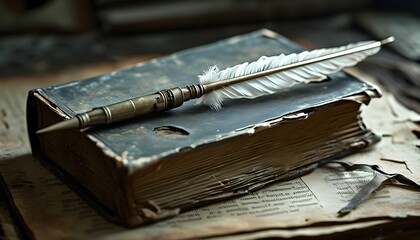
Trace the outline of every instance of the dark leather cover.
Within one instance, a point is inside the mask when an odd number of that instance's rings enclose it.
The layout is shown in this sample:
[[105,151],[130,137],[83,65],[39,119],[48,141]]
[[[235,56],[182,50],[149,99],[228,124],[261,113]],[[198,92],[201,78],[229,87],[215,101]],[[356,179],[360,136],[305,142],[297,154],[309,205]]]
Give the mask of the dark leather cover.
[[[372,86],[344,73],[340,72],[331,76],[331,80],[320,83],[297,85],[273,95],[252,99],[234,100],[226,101],[222,110],[218,111],[211,110],[206,106],[196,106],[193,100],[172,111],[130,121],[101,128],[90,129],[86,132],[105,144],[108,149],[121,156],[124,151],[128,151],[126,164],[128,168],[134,168],[142,163],[133,160],[160,155],[174,154],[181,149],[193,147],[231,135],[239,129],[243,129],[265,121],[308,108],[326,104],[369,90],[373,90]],[[53,104],[57,106],[70,116],[89,110],[95,107],[111,104],[125,99],[148,94],[164,89],[178,86],[182,87],[188,85],[197,83],[197,76],[210,67],[216,64],[221,69],[248,61],[253,61],[264,55],[268,56],[303,51],[300,47],[284,37],[265,29],[176,53],[147,63],[141,63],[130,68],[83,80],[44,88],[36,90]],[[157,134],[152,130],[163,126],[171,126],[182,129],[189,133],[187,137],[169,138]]]
[[[119,162],[127,175],[163,158],[182,151],[243,134],[252,134],[252,129],[274,119],[287,115],[297,116],[306,110],[330,104],[352,96],[364,94],[368,92],[377,93],[374,87],[343,72],[330,75],[330,80],[319,83],[307,84],[300,84],[271,95],[253,99],[230,100],[225,102],[223,109],[216,111],[210,109],[206,106],[196,106],[193,100],[174,110],[103,127],[99,127],[83,130],[90,138],[100,143],[100,148],[110,156],[124,156],[125,160]],[[34,155],[43,157],[39,144],[40,139],[36,132],[39,127],[39,114],[33,107],[35,93],[43,96],[49,103],[69,116],[123,100],[156,92],[163,89],[179,86],[181,87],[197,83],[197,76],[215,64],[221,69],[248,61],[253,61],[264,55],[269,56],[302,51],[302,48],[276,33],[265,29],[190,49],[115,72],[83,80],[34,90],[29,93],[27,118],[32,150]],[[52,169],[59,172],[58,175],[89,201],[98,209],[99,204],[91,197],[89,192],[83,185],[52,162]],[[180,130],[180,134],[188,134],[180,137],[170,137],[155,132],[162,127],[173,127]],[[304,173],[306,168],[286,174],[284,179],[289,179],[291,174],[295,177]],[[121,222],[113,217],[114,213],[107,212],[108,218]],[[350,153],[337,153],[336,156]]]

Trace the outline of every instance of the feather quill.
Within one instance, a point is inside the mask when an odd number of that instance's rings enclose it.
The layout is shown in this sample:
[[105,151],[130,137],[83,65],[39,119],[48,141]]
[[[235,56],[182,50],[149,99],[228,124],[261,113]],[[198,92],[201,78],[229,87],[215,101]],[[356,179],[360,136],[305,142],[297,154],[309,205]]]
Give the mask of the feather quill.
[[84,128],[95,125],[106,124],[152,113],[166,111],[181,106],[184,102],[194,99],[199,99],[199,103],[204,103],[214,109],[220,109],[225,98],[254,98],[264,95],[274,93],[280,89],[288,87],[298,83],[308,83],[326,80],[326,74],[330,74],[338,71],[345,67],[353,66],[368,56],[375,54],[380,50],[380,46],[394,41],[393,36],[381,41],[371,42],[362,42],[341,47],[308,51],[297,54],[283,55],[268,57],[262,57],[255,62],[245,63],[220,71],[217,66],[212,67],[199,77],[200,84],[191,85],[183,88],[178,87],[167,89],[148,95],[125,100],[110,105],[99,107],[83,113],[78,114],[73,118],[51,125],[36,132],[40,134],[59,130],[75,128]]
[[[249,98],[250,99],[274,93],[284,88],[290,87],[299,83],[306,83],[319,82],[327,79],[327,74],[331,74],[337,72],[346,67],[354,66],[367,57],[375,54],[380,50],[380,46],[377,47],[343,56],[330,59],[324,61],[318,62],[260,77],[247,81],[230,85],[213,91],[205,95],[198,100],[196,104],[205,104],[216,110],[221,109],[223,101],[226,99]],[[247,62],[221,70],[216,66],[211,67],[201,75],[198,76],[200,84],[205,84],[238,77],[303,61],[338,52],[373,43],[373,41],[349,44],[345,46],[330,48],[318,49],[310,51],[305,51],[298,54],[294,53],[287,55],[283,54],[269,57],[263,56],[251,63]]]

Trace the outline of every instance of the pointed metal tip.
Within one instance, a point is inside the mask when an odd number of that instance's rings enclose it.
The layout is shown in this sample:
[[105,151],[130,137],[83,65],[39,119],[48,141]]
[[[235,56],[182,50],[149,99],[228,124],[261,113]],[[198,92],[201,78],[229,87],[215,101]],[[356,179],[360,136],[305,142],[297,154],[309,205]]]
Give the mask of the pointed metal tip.
[[40,134],[42,134],[50,132],[62,130],[69,129],[79,128],[80,124],[79,123],[79,119],[76,117],[70,119],[62,121],[42,129],[39,130],[35,133]]
[[395,40],[394,36],[391,36],[387,38],[379,42],[381,42],[381,45],[387,44],[393,42]]

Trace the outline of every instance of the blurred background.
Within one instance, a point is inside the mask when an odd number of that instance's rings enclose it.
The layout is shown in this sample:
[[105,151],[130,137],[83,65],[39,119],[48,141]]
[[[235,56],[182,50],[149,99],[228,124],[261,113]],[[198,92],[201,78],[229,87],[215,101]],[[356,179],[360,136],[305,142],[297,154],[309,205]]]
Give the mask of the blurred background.
[[154,32],[166,30],[198,28],[272,21],[284,21],[298,19],[340,14],[363,10],[406,11],[418,15],[420,4],[416,1],[401,0],[397,1],[389,0],[361,0],[343,1],[321,0],[298,0],[292,1],[270,0],[145,0],[14,0],[1,0],[0,5],[0,32],[5,33],[14,33],[31,31],[73,33],[77,32],[96,31],[117,33],[138,32]]
[[[86,78],[131,66],[137,63],[178,51],[264,28],[278,32],[309,49],[337,46],[364,40],[379,40],[393,35],[397,39],[394,43],[387,45],[376,55],[365,60],[357,66],[357,70],[370,76],[385,92],[389,92],[406,107],[420,114],[420,0],[351,0],[347,1],[327,0],[143,0],[0,0],[0,161],[29,153],[29,144],[27,140],[25,110],[27,92],[31,89]],[[9,236],[20,235],[19,219],[13,219],[7,211],[13,208],[8,205],[4,194],[0,193],[0,239],[16,239]],[[420,123],[418,116],[410,118],[417,124],[410,125],[410,130],[420,139]],[[378,119],[383,118],[382,109],[378,109]],[[197,69],[198,76],[204,69]],[[400,131],[399,127],[391,131]],[[281,54],[274,51],[272,55]]]
[[366,39],[380,39],[394,34],[397,41],[376,57],[362,65],[366,70],[380,78],[388,88],[398,96],[399,100],[411,108],[420,111],[419,95],[420,25],[420,2],[415,0],[359,0],[345,1],[323,0],[185,0],[41,0],[0,0],[0,82],[26,78],[51,78],[51,74],[63,73],[53,80],[59,82],[77,79],[114,70],[141,61],[261,28],[267,28],[286,36],[308,48],[328,47]]

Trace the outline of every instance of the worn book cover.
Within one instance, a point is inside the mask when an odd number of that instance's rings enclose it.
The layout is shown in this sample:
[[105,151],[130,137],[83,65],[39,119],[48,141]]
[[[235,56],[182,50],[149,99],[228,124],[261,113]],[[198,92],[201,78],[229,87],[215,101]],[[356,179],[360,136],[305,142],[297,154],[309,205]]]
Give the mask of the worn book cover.
[[210,66],[217,64],[220,69],[248,61],[253,61],[264,55],[269,56],[303,51],[299,46],[278,34],[268,30],[261,30],[180,52],[126,69],[79,81],[34,90],[29,93],[27,107],[27,121],[33,155],[41,159],[48,167],[110,220],[129,226],[135,226],[176,215],[183,211],[212,202],[246,194],[274,182],[298,176],[311,170],[323,161],[348,154],[378,141],[378,137],[365,128],[359,116],[359,106],[379,94],[374,87],[343,72],[331,75],[328,81],[311,84],[299,84],[272,95],[253,99],[234,100],[226,102],[223,109],[217,111],[189,102],[177,109],[167,112],[107,126],[80,130],[67,130],[38,135],[36,130],[93,108],[156,92],[162,89],[195,84],[199,75]]

